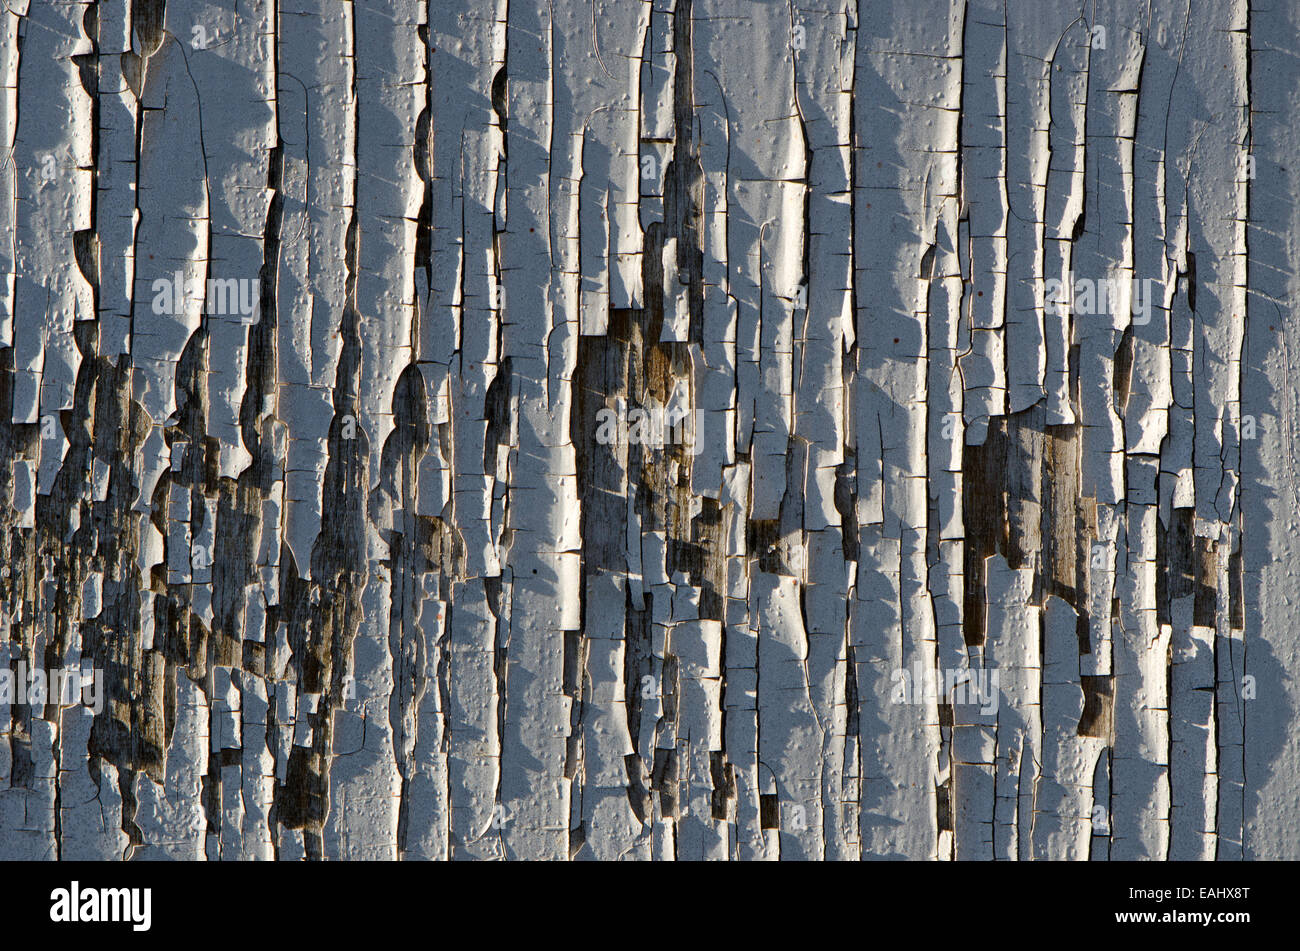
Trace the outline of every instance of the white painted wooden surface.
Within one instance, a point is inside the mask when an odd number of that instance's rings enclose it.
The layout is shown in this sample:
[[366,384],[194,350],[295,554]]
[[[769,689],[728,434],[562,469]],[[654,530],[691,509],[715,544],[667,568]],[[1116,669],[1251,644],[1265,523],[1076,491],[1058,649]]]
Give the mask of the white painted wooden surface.
[[[1300,347],[1292,348],[1299,253],[1300,10],[1284,3],[1096,2],[768,0],[100,0],[10,0],[0,11],[0,544],[0,858],[1145,859],[1300,858],[1300,618],[1296,608]],[[92,686],[64,703],[32,693],[28,673],[83,668]]]

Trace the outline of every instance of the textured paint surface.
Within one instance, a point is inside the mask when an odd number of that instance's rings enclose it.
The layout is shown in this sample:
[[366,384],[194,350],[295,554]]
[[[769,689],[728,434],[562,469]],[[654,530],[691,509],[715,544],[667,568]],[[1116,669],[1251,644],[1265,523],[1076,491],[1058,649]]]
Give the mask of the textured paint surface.
[[1290,353],[1300,284],[1300,7],[1248,0],[872,0],[95,0],[6,0],[0,27],[0,859],[1300,859],[1300,548],[1300,344]]

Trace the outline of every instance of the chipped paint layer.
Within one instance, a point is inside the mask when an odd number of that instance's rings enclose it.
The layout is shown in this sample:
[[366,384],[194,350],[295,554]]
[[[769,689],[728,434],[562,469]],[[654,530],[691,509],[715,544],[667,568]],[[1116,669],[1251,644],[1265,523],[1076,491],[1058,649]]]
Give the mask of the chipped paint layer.
[[[1286,168],[1299,147],[1300,13],[1285,4],[1065,3],[688,0],[243,0],[14,0],[0,9],[0,529],[0,859],[1298,859],[1300,656],[1294,603],[1300,368],[1291,352],[1300,195]],[[67,692],[34,690],[30,671],[81,672]]]

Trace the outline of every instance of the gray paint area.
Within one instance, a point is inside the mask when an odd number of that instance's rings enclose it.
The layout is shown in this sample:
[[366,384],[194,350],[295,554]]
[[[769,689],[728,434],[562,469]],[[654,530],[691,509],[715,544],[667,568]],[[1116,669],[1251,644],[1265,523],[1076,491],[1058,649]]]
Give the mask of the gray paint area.
[[1300,326],[1292,310],[1300,290],[1300,8],[1283,2],[794,0],[6,0],[0,22],[0,859],[1300,859],[1300,549]]

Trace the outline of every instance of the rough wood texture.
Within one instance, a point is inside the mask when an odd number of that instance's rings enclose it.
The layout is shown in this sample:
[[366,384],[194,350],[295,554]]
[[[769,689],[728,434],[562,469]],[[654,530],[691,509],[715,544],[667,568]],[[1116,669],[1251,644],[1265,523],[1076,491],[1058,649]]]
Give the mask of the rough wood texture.
[[[1300,7],[1282,1],[796,0],[9,0],[0,10],[0,545],[0,858],[417,859],[1179,859],[1300,858],[1299,347],[1291,354],[1300,252]],[[86,678],[66,692],[35,689],[66,669]]]

